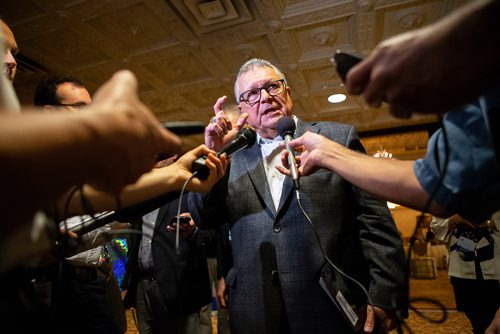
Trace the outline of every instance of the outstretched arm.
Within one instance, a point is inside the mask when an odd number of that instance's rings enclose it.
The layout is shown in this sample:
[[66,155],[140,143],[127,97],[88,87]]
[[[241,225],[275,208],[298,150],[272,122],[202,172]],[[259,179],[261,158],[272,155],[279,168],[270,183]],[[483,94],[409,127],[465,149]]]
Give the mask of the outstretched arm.
[[[189,191],[200,192],[207,192],[224,174],[227,167],[228,161],[225,155],[218,157],[215,156],[214,152],[203,145],[187,152],[183,155],[174,163],[165,167],[160,168],[156,168],[140,177],[138,181],[125,187],[118,195],[122,207],[130,206],[156,197],[168,192],[180,190],[184,183],[192,176],[191,167],[194,160],[203,155],[207,156],[206,165],[209,169],[209,174],[206,180],[201,180],[197,178],[192,178],[185,188]],[[83,188],[84,196],[90,203],[94,211],[98,212],[116,209],[116,196],[99,190],[86,184]],[[85,213],[84,208],[81,207],[81,194],[77,193],[72,196],[68,209],[69,216]],[[64,212],[68,194],[59,198],[58,207],[59,212]]]
[[[291,147],[301,152],[299,159],[300,164],[298,171],[301,176],[306,176],[321,168],[328,169],[340,175],[354,185],[382,199],[401,204],[405,206],[419,210],[423,209],[429,197],[418,181],[413,170],[413,161],[404,161],[388,159],[378,159],[347,148],[325,137],[308,131],[302,136],[290,142]],[[445,216],[449,215],[439,205],[433,202],[429,212],[439,216]],[[282,156],[283,166],[287,166],[287,153],[284,149]],[[289,176],[289,172],[285,167],[277,166],[277,170]]]
[[34,211],[49,206],[69,187],[81,183],[87,183],[104,192],[115,193],[119,191],[127,184],[134,182],[145,172],[151,169],[156,155],[161,152],[177,152],[181,144],[180,138],[165,129],[146,106],[140,102],[137,96],[137,82],[135,77],[130,71],[121,71],[116,74],[100,89],[88,111],[83,113],[60,113],[44,114],[27,111],[20,113],[0,113],[0,159],[2,163],[0,170],[3,176],[0,189],[2,210],[13,214],[4,221],[12,223],[31,217]]
[[409,118],[413,112],[422,113],[444,113],[462,105],[478,97],[500,77],[500,64],[497,56],[500,51],[500,19],[500,1],[494,0],[473,1],[436,23],[420,29],[396,36],[380,43],[367,58],[347,73],[346,88],[350,94],[362,94],[369,105],[379,107],[382,101],[388,102],[392,114],[397,117]]

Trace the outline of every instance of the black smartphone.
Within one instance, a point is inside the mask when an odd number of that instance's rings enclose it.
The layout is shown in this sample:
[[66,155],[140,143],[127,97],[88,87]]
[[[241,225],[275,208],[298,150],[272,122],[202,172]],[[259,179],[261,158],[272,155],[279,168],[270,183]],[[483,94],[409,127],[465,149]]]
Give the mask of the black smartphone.
[[190,223],[191,217],[187,216],[174,216],[171,222],[172,224],[177,223],[177,218],[179,218],[179,221],[180,225],[186,225]]
[[336,65],[337,72],[341,78],[343,82],[345,82],[346,76],[350,69],[361,61],[362,61],[362,58],[358,56],[338,50],[337,50],[333,56],[333,60]]

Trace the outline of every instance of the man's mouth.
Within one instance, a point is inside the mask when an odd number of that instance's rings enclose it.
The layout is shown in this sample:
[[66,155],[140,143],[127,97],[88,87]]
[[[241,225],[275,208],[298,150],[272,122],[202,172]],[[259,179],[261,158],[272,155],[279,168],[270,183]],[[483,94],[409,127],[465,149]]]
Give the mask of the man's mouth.
[[3,73],[7,78],[8,79],[11,81],[12,81],[12,69],[10,67],[6,66],[5,65]]
[[271,108],[266,109],[263,114],[265,115],[276,112],[277,111],[276,109],[271,107]]

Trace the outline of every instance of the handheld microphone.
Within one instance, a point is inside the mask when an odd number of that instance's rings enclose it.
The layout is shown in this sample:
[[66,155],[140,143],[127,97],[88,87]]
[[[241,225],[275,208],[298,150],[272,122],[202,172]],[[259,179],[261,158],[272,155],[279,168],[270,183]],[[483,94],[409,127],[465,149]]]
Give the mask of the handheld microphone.
[[175,122],[167,122],[163,123],[164,128],[178,135],[184,135],[201,134],[204,132],[205,126],[202,122],[184,121],[177,121]]
[[[251,146],[255,143],[256,139],[256,134],[254,130],[249,128],[241,128],[238,132],[235,138],[231,141],[222,147],[216,154],[218,156],[225,153],[229,156],[242,149],[247,148]],[[202,180],[204,180],[208,177],[209,171],[205,164],[206,160],[206,156],[203,156],[194,161],[192,167],[192,173],[197,172],[196,177]]]
[[91,217],[72,227],[68,228],[68,230],[80,235],[80,236],[96,229],[114,221],[115,211],[106,211],[104,212],[95,214]]
[[285,116],[277,121],[276,128],[277,132],[285,141],[286,150],[288,151],[288,163],[291,175],[293,181],[294,187],[297,191],[299,188],[299,184],[298,173],[297,169],[296,162],[293,150],[290,148],[289,144],[290,140],[292,140],[294,133],[296,129],[296,125],[293,119],[289,116]]
[[174,191],[172,192],[168,192],[148,200],[126,207],[113,211],[108,211],[101,213],[95,214],[90,218],[71,228],[69,230],[79,235],[82,235],[101,227],[114,221],[123,222],[129,222],[137,220],[146,214],[170,202],[179,197],[181,191]]
[[[175,134],[180,136],[198,134],[202,134],[205,128],[204,124],[200,122],[188,121],[176,121],[174,122],[167,122],[163,123],[163,127],[168,130]],[[171,152],[161,152],[156,155],[155,160],[157,162],[169,158],[174,154]]]

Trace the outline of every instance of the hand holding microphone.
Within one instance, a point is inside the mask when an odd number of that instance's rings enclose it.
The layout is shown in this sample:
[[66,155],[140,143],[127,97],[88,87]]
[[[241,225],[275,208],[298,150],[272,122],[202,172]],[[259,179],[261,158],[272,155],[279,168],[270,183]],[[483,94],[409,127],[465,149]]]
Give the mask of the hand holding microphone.
[[[186,187],[187,190],[198,192],[208,192],[212,187],[225,173],[228,163],[227,159],[223,156],[217,157],[215,153],[204,145],[201,145],[196,148],[187,152],[169,166],[154,169],[149,175],[149,182],[151,182],[158,188],[165,189],[164,192],[146,200],[122,208],[116,211],[108,211],[98,214],[94,214],[92,218],[71,229],[74,232],[81,235],[114,221],[126,222],[133,221],[169,202],[180,196],[178,191],[189,178],[190,180]],[[198,178],[191,178],[192,174],[191,169],[194,161],[202,156],[205,156],[204,166],[207,170],[207,177],[205,181]]]
[[[306,176],[311,174],[320,168],[332,169],[331,168],[326,161],[326,157],[331,156],[332,152],[348,150],[346,148],[335,142],[319,134],[308,131],[301,136],[289,142],[288,145],[291,150],[296,150],[300,152],[300,156],[294,158],[298,161],[297,170],[300,176]],[[276,166],[276,169],[282,174],[290,176],[292,171],[285,168],[289,168],[289,156],[293,154],[287,150],[282,153],[281,159],[283,166]]]
[[[242,128],[237,134],[235,138],[222,147],[216,154],[217,158],[218,157],[225,153],[229,157],[234,153],[244,148],[250,147],[255,143],[256,139],[256,135],[255,131],[249,128]],[[202,156],[193,162],[192,168],[193,174],[196,170],[197,174],[197,178],[203,180],[208,177],[208,170],[206,167],[206,156]]]
[[290,116],[285,116],[277,121],[276,128],[277,132],[285,141],[285,148],[288,153],[287,157],[287,161],[291,176],[293,181],[294,187],[297,191],[299,188],[299,180],[298,176],[297,165],[294,154],[293,150],[290,146],[290,142],[293,138],[294,133],[296,128],[295,122]]

